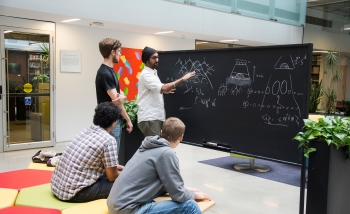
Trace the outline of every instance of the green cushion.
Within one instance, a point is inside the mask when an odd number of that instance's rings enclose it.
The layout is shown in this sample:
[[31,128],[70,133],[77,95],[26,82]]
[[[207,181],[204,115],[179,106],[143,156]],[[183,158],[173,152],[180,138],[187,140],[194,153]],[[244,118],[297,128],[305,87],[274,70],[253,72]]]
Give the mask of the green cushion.
[[82,203],[77,203],[63,202],[59,200],[55,197],[51,191],[51,187],[49,186],[52,184],[45,184],[43,185],[42,185],[26,188],[21,189],[16,200],[15,205],[16,206],[28,206],[32,207],[49,208],[61,210],[81,204]]

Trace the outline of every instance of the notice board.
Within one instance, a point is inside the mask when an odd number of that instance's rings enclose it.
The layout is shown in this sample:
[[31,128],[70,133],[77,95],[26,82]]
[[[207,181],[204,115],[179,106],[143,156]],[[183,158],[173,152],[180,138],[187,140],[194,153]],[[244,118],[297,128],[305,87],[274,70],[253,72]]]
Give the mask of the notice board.
[[195,71],[197,75],[178,86],[174,94],[164,95],[166,117],[178,117],[185,123],[186,129],[183,141],[202,146],[204,141],[226,146],[233,152],[268,159],[299,164],[301,163],[301,154],[297,141],[291,140],[303,128],[303,119],[308,117],[311,66],[312,44],[290,45],[204,50],[177,51],[159,52],[159,58],[158,75],[163,83],[168,83],[180,78],[185,74],[191,71]]

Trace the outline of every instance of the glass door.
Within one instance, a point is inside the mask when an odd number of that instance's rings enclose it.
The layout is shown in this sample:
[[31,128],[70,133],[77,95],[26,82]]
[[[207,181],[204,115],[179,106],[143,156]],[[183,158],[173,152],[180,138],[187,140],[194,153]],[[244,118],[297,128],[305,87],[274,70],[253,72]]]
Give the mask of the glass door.
[[2,103],[3,112],[2,117],[2,134],[4,138],[3,147],[4,152],[5,151],[49,146],[53,146],[51,123],[52,102],[51,91],[52,61],[50,56],[51,50],[51,32],[38,31],[18,28],[0,26],[1,34],[1,53],[2,59],[1,63]]

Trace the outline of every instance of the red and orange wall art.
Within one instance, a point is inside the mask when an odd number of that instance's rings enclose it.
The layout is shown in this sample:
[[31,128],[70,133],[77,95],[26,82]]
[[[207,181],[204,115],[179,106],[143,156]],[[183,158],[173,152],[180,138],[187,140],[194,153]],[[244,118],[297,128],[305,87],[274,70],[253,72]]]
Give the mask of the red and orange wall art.
[[128,101],[136,100],[138,92],[138,82],[140,74],[143,69],[144,65],[141,59],[142,50],[140,49],[126,48],[122,47],[121,57],[118,63],[115,63],[113,68],[119,81],[120,88],[124,93]]

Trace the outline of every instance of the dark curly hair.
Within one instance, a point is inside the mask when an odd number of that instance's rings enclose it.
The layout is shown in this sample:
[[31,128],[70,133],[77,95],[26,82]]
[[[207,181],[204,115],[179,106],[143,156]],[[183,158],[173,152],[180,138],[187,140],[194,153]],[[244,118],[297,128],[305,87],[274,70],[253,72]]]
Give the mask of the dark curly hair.
[[102,102],[104,103],[100,103],[95,109],[95,116],[94,114],[93,122],[94,124],[103,128],[107,128],[111,126],[113,123],[117,121],[117,120],[120,116],[120,108],[111,102]]

